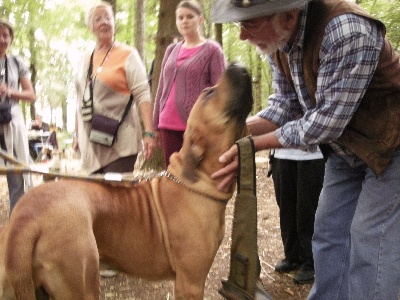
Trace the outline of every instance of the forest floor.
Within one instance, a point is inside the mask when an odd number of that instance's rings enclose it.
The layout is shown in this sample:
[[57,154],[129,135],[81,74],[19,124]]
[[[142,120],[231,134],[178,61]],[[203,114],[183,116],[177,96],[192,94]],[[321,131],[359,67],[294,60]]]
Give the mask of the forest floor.
[[[283,258],[283,251],[280,232],[278,208],[275,201],[272,179],[267,177],[267,158],[265,153],[257,154],[257,189],[258,211],[258,245],[261,264],[261,279],[265,288],[274,300],[301,300],[307,297],[311,284],[298,285],[293,283],[294,273],[281,274],[274,271],[274,266],[276,262]],[[173,299],[173,283],[168,281],[152,282],[130,277],[121,273],[115,277],[109,278],[101,278],[101,300],[152,300]],[[235,196],[228,202],[226,213],[226,227],[225,236],[219,249],[209,273],[205,288],[204,300],[220,300],[225,299],[217,293],[221,286],[221,280],[226,280],[229,273],[231,229],[234,207]],[[5,176],[0,176],[0,225],[8,223],[8,190]],[[41,175],[33,175],[35,184],[41,184]]]

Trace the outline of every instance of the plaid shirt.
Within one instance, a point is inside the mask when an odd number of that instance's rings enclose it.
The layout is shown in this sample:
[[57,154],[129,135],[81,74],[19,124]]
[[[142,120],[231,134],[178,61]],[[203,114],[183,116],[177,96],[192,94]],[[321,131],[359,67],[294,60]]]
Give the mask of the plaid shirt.
[[259,113],[260,116],[271,121],[279,126],[275,133],[280,143],[286,148],[295,148],[306,149],[313,148],[322,143],[329,143],[335,152],[343,155],[351,154],[349,150],[341,148],[334,140],[340,136],[355,112],[374,74],[383,44],[383,37],[376,24],[365,18],[352,14],[344,14],[334,18],[327,25],[319,54],[319,67],[317,80],[316,107],[312,106],[305,84],[303,68],[303,47],[307,8],[301,15],[299,32],[291,48],[287,47],[281,50],[287,52],[294,88],[275,65],[271,57],[267,58],[273,69],[273,85],[275,92],[268,99],[269,104],[267,108]]

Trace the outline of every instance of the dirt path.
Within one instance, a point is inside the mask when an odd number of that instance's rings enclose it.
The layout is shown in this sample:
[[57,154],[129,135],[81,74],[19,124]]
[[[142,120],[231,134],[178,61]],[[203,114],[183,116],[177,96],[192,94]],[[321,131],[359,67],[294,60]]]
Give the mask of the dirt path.
[[[257,188],[258,210],[258,231],[259,253],[262,269],[261,274],[261,278],[265,287],[274,300],[297,300],[306,299],[308,292],[310,288],[310,284],[302,285],[297,285],[293,283],[293,273],[287,274],[279,274],[274,272],[274,266],[276,262],[282,258],[282,245],[280,235],[278,209],[274,197],[274,193],[271,179],[266,177],[266,164],[262,156],[257,165]],[[170,282],[147,282],[143,280],[132,278],[120,273],[116,278],[101,278],[101,295],[100,299],[105,300],[150,300],[173,299],[173,284]],[[234,197],[229,203],[227,207],[226,218],[226,230],[225,237],[219,249],[211,269],[206,283],[204,300],[222,300],[223,298],[217,293],[221,286],[221,280],[226,279],[229,272],[230,240],[234,201]],[[7,184],[4,176],[0,176],[0,224],[7,223],[8,207],[8,195]],[[38,185],[41,178],[35,175],[35,181]]]

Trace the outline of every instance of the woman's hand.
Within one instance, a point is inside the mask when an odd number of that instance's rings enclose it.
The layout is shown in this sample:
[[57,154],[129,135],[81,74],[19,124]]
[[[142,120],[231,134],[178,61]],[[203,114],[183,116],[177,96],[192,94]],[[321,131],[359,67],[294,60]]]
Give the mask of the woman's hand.
[[148,136],[145,135],[143,139],[144,151],[145,156],[145,160],[149,160],[152,156],[156,147],[155,136],[152,137]]
[[223,168],[211,174],[211,179],[222,179],[218,186],[217,185],[218,190],[225,192],[229,192],[231,186],[236,180],[237,173],[238,169],[238,151],[236,143],[227,151],[219,157],[219,162],[226,164]]

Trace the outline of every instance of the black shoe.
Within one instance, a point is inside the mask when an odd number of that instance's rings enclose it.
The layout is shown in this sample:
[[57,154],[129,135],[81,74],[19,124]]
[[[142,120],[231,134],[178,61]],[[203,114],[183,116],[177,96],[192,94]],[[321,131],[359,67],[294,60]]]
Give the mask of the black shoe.
[[293,280],[296,284],[303,284],[310,283],[314,281],[314,268],[306,264],[303,264],[300,269],[295,276]]
[[276,272],[285,273],[291,272],[292,271],[298,269],[300,266],[298,262],[293,262],[285,258],[283,260],[276,264],[275,269]]

